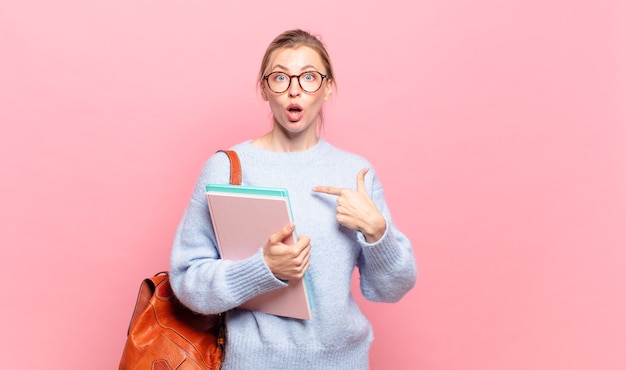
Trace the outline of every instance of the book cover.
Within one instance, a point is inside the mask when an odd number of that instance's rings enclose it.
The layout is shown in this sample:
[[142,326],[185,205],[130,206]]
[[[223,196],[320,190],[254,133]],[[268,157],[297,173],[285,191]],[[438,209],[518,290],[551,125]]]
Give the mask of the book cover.
[[[208,184],[206,188],[206,196],[221,259],[239,260],[247,258],[256,253],[266,242],[271,234],[276,232],[289,223],[294,222],[291,210],[287,189],[265,188],[230,185],[220,185]],[[240,308],[282,316],[308,320],[311,316],[310,307],[305,279],[301,279],[289,282],[287,287],[259,295],[241,305]],[[288,245],[293,243],[298,239],[295,230],[291,237],[284,241]]]

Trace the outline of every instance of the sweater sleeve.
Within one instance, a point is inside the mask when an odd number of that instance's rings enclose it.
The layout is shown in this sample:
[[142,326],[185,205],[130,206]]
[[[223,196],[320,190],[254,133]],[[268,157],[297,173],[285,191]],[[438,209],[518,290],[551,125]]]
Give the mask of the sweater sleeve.
[[205,185],[210,183],[228,184],[230,164],[226,154],[217,153],[208,160],[203,169],[195,187],[191,198],[176,232],[171,252],[170,267],[170,278],[173,291],[180,301],[194,311],[205,314],[221,313],[238,306],[257,295],[276,289],[284,288],[287,284],[274,276],[265,263],[262,253],[262,245],[259,245],[259,251],[246,259],[238,261],[220,259],[205,195]]
[[374,174],[370,186],[372,199],[385,219],[387,227],[382,238],[374,243],[367,243],[364,238],[359,232],[357,238],[361,248],[361,254],[358,260],[358,267],[360,274],[360,289],[365,298],[372,301],[389,302],[395,302],[400,300],[415,284],[417,277],[417,269],[411,244],[408,238],[395,227],[385,200],[382,187]]

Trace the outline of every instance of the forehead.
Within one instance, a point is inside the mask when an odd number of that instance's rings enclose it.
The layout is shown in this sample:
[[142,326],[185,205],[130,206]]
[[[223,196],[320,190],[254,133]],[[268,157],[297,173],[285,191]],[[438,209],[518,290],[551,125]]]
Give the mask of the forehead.
[[268,68],[271,70],[285,70],[289,72],[297,72],[306,69],[313,68],[324,73],[325,68],[321,57],[317,51],[307,46],[301,46],[296,48],[279,48],[272,53],[269,59]]

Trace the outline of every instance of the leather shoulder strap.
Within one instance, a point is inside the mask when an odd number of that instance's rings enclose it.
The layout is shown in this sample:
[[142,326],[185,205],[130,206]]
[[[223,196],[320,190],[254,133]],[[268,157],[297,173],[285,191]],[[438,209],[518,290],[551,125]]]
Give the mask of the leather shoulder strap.
[[241,185],[242,179],[241,166],[239,158],[236,152],[232,150],[220,150],[217,152],[224,152],[229,157],[230,163],[230,185]]

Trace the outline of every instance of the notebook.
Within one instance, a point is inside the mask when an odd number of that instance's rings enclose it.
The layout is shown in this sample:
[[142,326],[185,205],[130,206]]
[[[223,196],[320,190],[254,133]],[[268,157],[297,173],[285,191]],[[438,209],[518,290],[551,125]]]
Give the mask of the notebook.
[[[222,185],[208,184],[206,188],[206,196],[220,255],[222,259],[239,260],[247,258],[258,252],[266,242],[269,236],[293,221],[288,193],[286,189],[252,187],[232,185]],[[257,296],[241,305],[240,308],[282,316],[307,320],[311,318],[310,304],[305,279],[290,281],[287,287],[279,289]],[[296,231],[284,242],[288,245],[294,243],[297,239]]]

